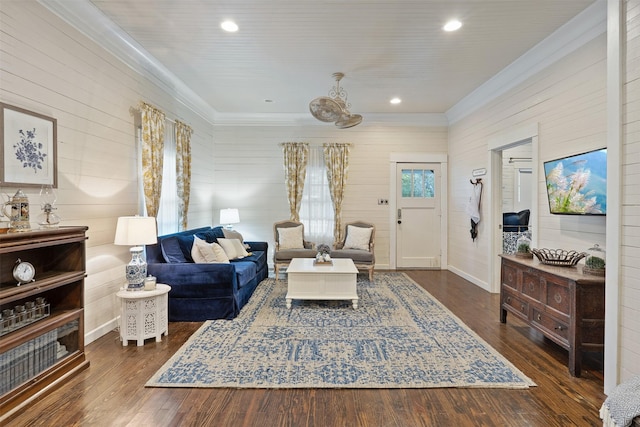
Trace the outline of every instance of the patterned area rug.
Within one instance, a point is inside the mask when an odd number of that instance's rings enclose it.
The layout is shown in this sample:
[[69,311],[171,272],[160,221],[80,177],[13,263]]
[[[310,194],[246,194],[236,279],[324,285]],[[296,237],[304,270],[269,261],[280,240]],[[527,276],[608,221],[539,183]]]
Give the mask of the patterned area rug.
[[373,283],[360,274],[358,281],[359,308],[354,311],[350,301],[293,301],[291,310],[285,305],[286,281],[264,280],[236,319],[207,321],[147,383],[147,387],[272,388],[420,388],[453,387],[508,388],[524,389],[535,384],[473,332],[432,296],[403,273],[376,273]]

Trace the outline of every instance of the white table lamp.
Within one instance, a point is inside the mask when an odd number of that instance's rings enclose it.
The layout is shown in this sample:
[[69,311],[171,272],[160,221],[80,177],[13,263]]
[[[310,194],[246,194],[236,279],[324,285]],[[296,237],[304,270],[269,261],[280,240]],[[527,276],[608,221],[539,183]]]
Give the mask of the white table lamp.
[[133,246],[130,250],[132,257],[131,261],[126,265],[126,277],[128,284],[127,290],[134,291],[143,290],[145,278],[147,274],[147,265],[146,260],[143,254],[144,250],[144,245],[157,243],[157,238],[156,219],[152,217],[127,216],[118,218],[115,237],[114,244],[119,245],[126,245]]
[[221,209],[220,212],[220,221],[219,221],[221,225],[225,225],[227,229],[232,229],[233,225],[240,222],[238,209],[234,208],[229,208],[227,209]]

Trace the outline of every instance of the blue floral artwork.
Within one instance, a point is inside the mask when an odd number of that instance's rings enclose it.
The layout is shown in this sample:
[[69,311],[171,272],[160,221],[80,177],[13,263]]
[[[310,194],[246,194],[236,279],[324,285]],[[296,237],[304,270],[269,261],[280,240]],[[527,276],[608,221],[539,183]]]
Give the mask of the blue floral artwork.
[[0,181],[5,185],[13,185],[37,187],[47,185],[57,186],[57,119],[0,102]]
[[18,131],[19,137],[19,142],[14,145],[16,159],[22,162],[23,168],[32,168],[35,173],[43,169],[43,164],[47,155],[48,154],[42,152],[44,145],[36,140],[36,129],[34,128],[31,130],[26,130],[21,129]]

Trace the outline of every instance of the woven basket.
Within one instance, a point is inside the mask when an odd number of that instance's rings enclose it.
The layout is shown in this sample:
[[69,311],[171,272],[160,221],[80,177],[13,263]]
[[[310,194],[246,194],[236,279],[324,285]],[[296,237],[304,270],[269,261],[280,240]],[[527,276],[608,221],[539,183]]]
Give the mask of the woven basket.
[[539,249],[531,249],[532,253],[538,258],[541,263],[549,265],[562,266],[574,266],[583,258],[587,256],[587,252],[579,252],[572,250],[568,251],[561,249],[547,249],[545,248]]

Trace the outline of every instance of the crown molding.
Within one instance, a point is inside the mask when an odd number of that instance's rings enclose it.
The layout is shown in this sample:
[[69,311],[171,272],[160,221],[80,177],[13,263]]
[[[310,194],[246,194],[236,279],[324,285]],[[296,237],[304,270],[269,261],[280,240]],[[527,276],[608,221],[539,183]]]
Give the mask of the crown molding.
[[[215,114],[214,125],[219,126],[322,126],[328,127],[333,126],[331,123],[324,123],[313,118],[310,114],[294,113],[259,113],[251,114],[229,113],[218,113]],[[357,128],[378,126],[396,126],[445,127],[449,125],[445,114],[426,113],[422,114],[393,114],[369,113],[364,116],[362,123],[357,126]]]
[[473,91],[444,113],[451,125],[467,116],[493,100],[507,92],[536,74],[600,35],[605,33],[607,28],[607,0],[598,0],[535,46]]
[[89,1],[83,0],[36,0],[43,6],[120,60],[134,71],[148,79],[188,108],[211,124],[216,111],[189,87],[172,73],[161,63]]

